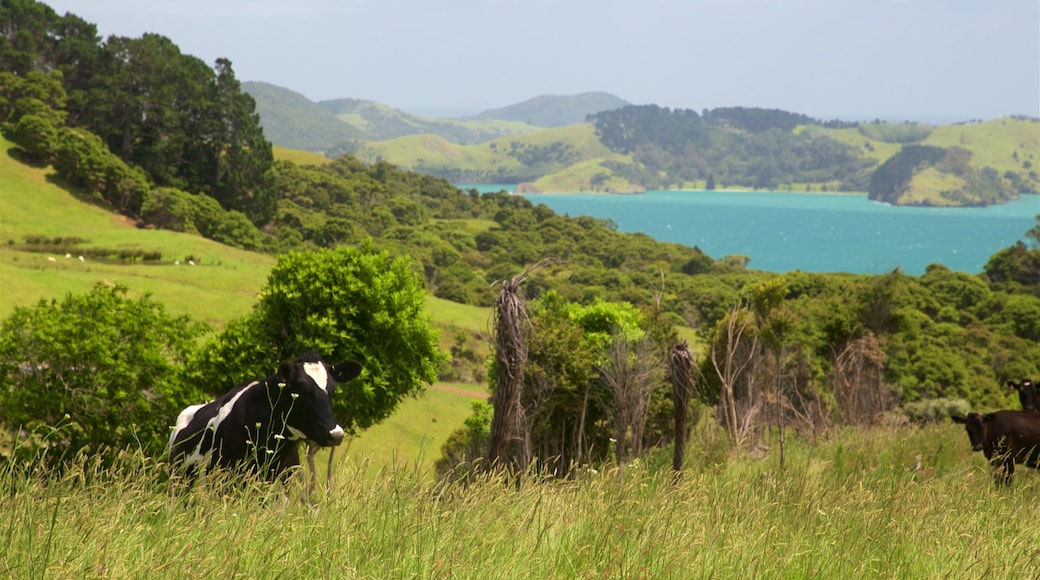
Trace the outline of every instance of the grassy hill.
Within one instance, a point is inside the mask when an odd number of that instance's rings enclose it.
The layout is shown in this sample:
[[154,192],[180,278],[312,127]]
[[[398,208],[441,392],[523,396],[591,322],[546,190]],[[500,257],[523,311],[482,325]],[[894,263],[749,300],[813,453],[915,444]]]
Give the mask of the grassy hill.
[[[598,166],[603,160],[630,161],[629,157],[612,152],[600,143],[591,124],[580,124],[565,127],[546,129],[521,135],[502,137],[481,145],[456,145],[436,136],[426,135],[406,137],[385,141],[368,141],[360,144],[354,153],[360,160],[370,163],[383,159],[401,167],[449,179],[457,183],[508,183],[531,182],[562,172],[571,177],[562,181],[561,187],[567,189],[550,189],[549,191],[580,191],[589,189],[584,172],[569,169],[576,165]],[[538,191],[537,183],[533,190]],[[582,188],[583,177],[586,182]]]
[[273,153],[275,160],[283,160],[292,162],[298,165],[324,165],[330,163],[332,159],[318,153],[283,147],[273,146]]
[[[57,181],[52,170],[23,164],[12,156],[13,144],[0,137],[0,266],[0,319],[9,316],[17,306],[31,306],[42,300],[59,299],[68,293],[82,294],[100,282],[125,284],[133,295],[149,293],[174,315],[186,315],[220,328],[233,319],[248,313],[276,260],[273,256],[237,250],[196,236],[160,230],[141,229],[96,201],[78,196]],[[423,397],[407,400],[389,420],[357,436],[350,449],[350,455],[380,465],[394,460],[406,465],[418,460],[424,472],[431,469],[444,441],[469,413],[469,401],[484,396],[482,386],[453,385],[430,389]],[[441,348],[449,349],[457,331],[473,337],[487,332],[490,310],[427,296],[427,310],[441,334]],[[101,247],[162,252],[162,259],[154,263],[78,260],[78,251]],[[26,237],[79,238],[86,241],[51,251],[30,251]],[[277,158],[313,158],[304,153],[276,149]],[[65,259],[65,249],[71,249],[74,257]],[[193,267],[186,264],[189,257],[198,264]]]
[[631,103],[612,94],[601,92],[586,92],[574,95],[543,95],[515,104],[500,108],[485,110],[478,115],[477,119],[488,120],[494,119],[519,122],[542,127],[559,127],[576,124],[585,123],[588,115],[623,107]]
[[[273,257],[231,248],[197,236],[161,230],[141,229],[95,200],[74,195],[57,181],[52,170],[24,165],[11,156],[12,143],[0,138],[0,213],[0,316],[7,316],[15,307],[35,304],[40,299],[58,298],[68,292],[82,293],[100,282],[123,283],[134,292],[150,292],[174,314],[185,314],[218,326],[248,311],[275,261]],[[90,248],[138,249],[162,254],[162,258],[154,263],[86,260],[82,263],[74,257]],[[70,247],[55,247],[53,252],[26,251],[26,238],[31,236],[79,238],[85,241]],[[185,265],[189,258],[199,264],[194,267]],[[71,260],[63,257],[69,251],[75,255]]]
[[342,145],[353,140],[370,138],[365,132],[351,125],[339,122],[336,117],[301,94],[268,83],[258,82],[242,82],[242,90],[254,98],[266,138],[276,145],[288,148],[310,151],[322,151]]
[[413,135],[435,135],[451,143],[468,144],[483,143],[502,136],[516,135],[538,130],[536,126],[516,121],[489,119],[463,120],[427,117],[410,113],[371,101],[356,99],[335,99],[316,104],[334,115],[342,122],[368,135],[370,140],[378,141]]
[[[991,166],[1002,174],[1007,171],[1013,171],[1026,176],[1031,172],[1040,172],[1040,120],[1005,117],[985,122],[947,125],[936,127],[922,143],[947,148],[960,147],[971,151],[973,166]],[[1032,178],[1037,187],[1034,191],[1040,192],[1040,179]]]

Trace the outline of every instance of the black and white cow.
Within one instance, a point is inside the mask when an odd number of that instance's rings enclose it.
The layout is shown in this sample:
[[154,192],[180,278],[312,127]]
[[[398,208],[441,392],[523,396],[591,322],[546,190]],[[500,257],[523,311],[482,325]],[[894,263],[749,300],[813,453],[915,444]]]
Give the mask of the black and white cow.
[[283,362],[275,375],[240,385],[213,401],[188,407],[178,417],[169,441],[170,465],[183,467],[190,476],[201,469],[245,467],[273,480],[288,469],[299,465],[299,443],[305,439],[323,447],[335,446],[343,441],[344,431],[334,416],[331,398],[338,382],[348,382],[360,374],[362,365],[354,360],[328,366],[317,354],[307,353],[292,362]]

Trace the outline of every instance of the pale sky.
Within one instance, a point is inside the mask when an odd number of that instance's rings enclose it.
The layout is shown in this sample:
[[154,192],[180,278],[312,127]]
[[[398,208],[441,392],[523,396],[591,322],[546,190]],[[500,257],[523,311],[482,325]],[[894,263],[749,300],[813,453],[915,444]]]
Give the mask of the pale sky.
[[1040,2],[1034,0],[280,0],[54,0],[46,3],[60,14],[71,12],[98,26],[99,34],[138,37],[149,31],[169,37],[182,51],[210,63],[221,56],[230,59],[239,81],[264,81],[299,92],[310,99],[362,98],[419,113],[464,114],[509,105],[543,94],[565,95],[603,90],[634,103],[693,109],[738,106],[778,108],[819,118],[914,120],[949,122],[1017,114],[1040,116]]

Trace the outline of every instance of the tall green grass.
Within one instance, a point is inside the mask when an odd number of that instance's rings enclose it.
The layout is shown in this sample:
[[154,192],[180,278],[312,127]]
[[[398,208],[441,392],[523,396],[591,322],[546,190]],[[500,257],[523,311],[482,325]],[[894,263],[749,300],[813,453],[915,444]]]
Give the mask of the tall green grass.
[[[1040,555],[1040,529],[1035,520],[1040,485],[1036,473],[1019,473],[1013,488],[995,488],[979,454],[972,455],[962,430],[947,425],[916,430],[849,431],[814,447],[805,442],[792,442],[784,472],[773,458],[728,457],[722,437],[698,431],[684,476],[674,480],[663,455],[640,464],[587,472],[575,481],[507,483],[491,478],[463,487],[442,488],[405,467],[376,468],[364,461],[342,461],[337,467],[330,496],[317,495],[309,505],[298,501],[296,491],[250,483],[225,485],[209,478],[186,492],[168,484],[162,465],[139,460],[121,468],[102,469],[86,460],[60,477],[8,467],[0,479],[0,575],[16,578],[65,577],[300,577],[392,578],[405,577],[520,578],[624,577],[666,578],[743,577],[769,578],[978,577],[1019,578],[1035,576]],[[916,455],[922,455],[922,469],[908,471]]]

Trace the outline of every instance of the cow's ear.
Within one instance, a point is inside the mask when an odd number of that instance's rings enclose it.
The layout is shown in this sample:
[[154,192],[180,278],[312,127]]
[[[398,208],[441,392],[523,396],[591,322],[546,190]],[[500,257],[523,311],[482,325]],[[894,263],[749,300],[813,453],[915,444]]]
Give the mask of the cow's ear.
[[347,361],[336,364],[331,367],[331,373],[334,379],[339,383],[345,383],[350,381],[357,377],[361,372],[362,366],[358,361]]
[[293,364],[289,362],[282,362],[279,366],[278,372],[278,376],[282,381],[289,382],[292,378]]
[[962,416],[954,415],[952,415],[951,418],[953,422],[958,423],[965,424],[966,422],[966,418]]

